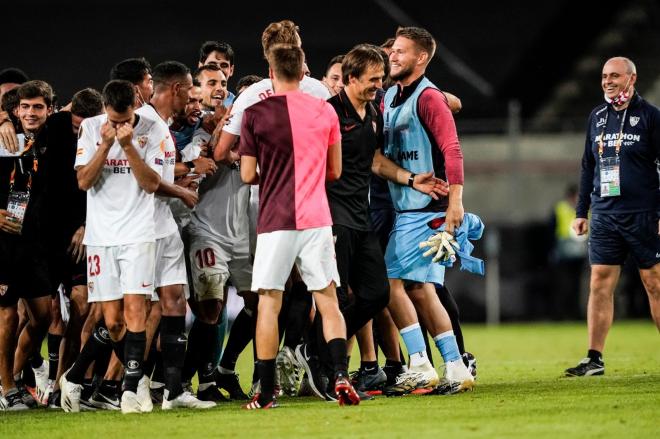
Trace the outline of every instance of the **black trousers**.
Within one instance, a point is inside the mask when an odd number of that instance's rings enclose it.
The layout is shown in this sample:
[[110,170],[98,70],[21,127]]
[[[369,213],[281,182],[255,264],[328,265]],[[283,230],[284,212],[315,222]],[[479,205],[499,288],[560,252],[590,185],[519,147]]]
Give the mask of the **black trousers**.
[[[347,328],[347,337],[349,338],[386,307],[389,301],[389,287],[384,260],[378,238],[374,232],[357,230],[341,225],[333,225],[333,233],[336,238],[335,249],[338,269],[341,285],[337,291],[340,309],[344,316]],[[353,294],[349,297],[349,286]]]

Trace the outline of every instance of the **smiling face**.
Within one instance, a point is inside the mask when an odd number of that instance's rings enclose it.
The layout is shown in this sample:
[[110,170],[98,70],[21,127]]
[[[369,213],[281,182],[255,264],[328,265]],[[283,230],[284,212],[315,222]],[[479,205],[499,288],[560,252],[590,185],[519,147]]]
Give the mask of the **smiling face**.
[[323,78],[323,82],[331,89],[334,95],[338,94],[344,86],[342,79],[342,67],[341,63],[334,63],[328,70]]
[[202,95],[202,103],[205,109],[212,110],[221,105],[227,95],[227,80],[224,74],[221,70],[203,70],[198,78],[201,85]]
[[37,98],[21,99],[18,108],[18,117],[22,126],[24,131],[35,133],[43,126],[47,118],[50,113],[50,109],[46,103],[45,99],[42,97],[35,97]]
[[601,85],[604,92],[607,97],[612,100],[616,98],[623,92],[629,93],[636,81],[636,74],[630,71],[629,65],[623,59],[615,58],[607,61],[603,67],[601,79]]
[[349,83],[346,89],[350,89],[351,95],[363,102],[369,102],[375,99],[378,89],[382,88],[382,82],[384,75],[384,69],[381,63],[377,65],[369,65],[366,69],[366,71],[357,78],[352,76],[349,77]]
[[397,37],[393,45],[389,56],[391,69],[390,72],[390,77],[396,81],[404,81],[412,75],[416,66],[420,64],[423,52],[420,51],[416,46],[413,40],[403,37]]

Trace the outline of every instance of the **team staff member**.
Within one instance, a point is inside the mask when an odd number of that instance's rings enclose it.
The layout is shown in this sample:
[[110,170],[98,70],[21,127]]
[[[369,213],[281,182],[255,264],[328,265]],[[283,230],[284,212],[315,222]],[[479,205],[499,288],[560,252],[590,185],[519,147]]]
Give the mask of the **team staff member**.
[[[589,341],[588,355],[576,366],[565,371],[567,376],[603,375],[605,368],[602,355],[607,335],[613,319],[613,293],[618,281],[622,265],[629,254],[635,261],[648,296],[652,316],[660,331],[660,241],[657,212],[659,191],[658,184],[657,161],[660,157],[660,110],[647,102],[634,90],[637,77],[635,64],[626,57],[617,57],[607,60],[602,71],[601,84],[606,102],[593,109],[589,119],[582,165],[579,196],[573,228],[579,236],[589,232],[589,255],[591,267],[590,291],[587,314]],[[586,221],[591,208],[591,225]]]
[[[397,184],[408,185],[411,172],[401,168],[382,155],[381,149],[383,142],[382,130],[383,124],[382,115],[373,103],[385,73],[383,58],[376,48],[361,44],[353,49],[343,58],[342,71],[345,87],[328,101],[334,108],[340,121],[342,140],[342,175],[340,179],[327,184],[327,193],[333,220],[333,233],[336,239],[335,246],[339,273],[342,286],[338,288],[338,298],[347,326],[347,338],[352,336],[389,303],[389,291],[385,265],[377,237],[372,229],[369,214],[369,184],[372,172]],[[436,197],[447,194],[442,182],[434,177],[432,172],[412,176],[412,188]],[[349,302],[348,291],[350,285],[356,300]],[[317,384],[310,380],[313,387]]]
[[[13,376],[22,370],[34,344],[39,345],[46,333],[49,324],[51,287],[48,272],[46,253],[39,236],[35,210],[28,200],[37,196],[41,174],[37,173],[40,150],[34,146],[34,140],[45,124],[48,116],[52,112],[53,92],[51,86],[42,81],[28,81],[18,88],[18,116],[26,141],[24,152],[18,158],[2,158],[3,164],[8,163],[7,172],[3,172],[0,192],[5,194],[0,202],[0,373],[4,396],[8,402],[8,410],[24,410],[36,404],[23,386],[17,386]],[[15,338],[18,323],[17,304],[19,298],[25,299],[32,318],[22,331],[16,347]]]

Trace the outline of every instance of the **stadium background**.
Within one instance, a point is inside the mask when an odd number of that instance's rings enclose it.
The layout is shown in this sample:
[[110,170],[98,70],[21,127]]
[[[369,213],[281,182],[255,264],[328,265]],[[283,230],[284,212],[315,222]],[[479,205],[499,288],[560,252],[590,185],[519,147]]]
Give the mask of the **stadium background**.
[[[452,269],[446,281],[460,305],[463,321],[557,319],[568,317],[571,313],[553,312],[561,272],[552,265],[553,231],[550,219],[554,204],[561,199],[567,185],[578,181],[585,122],[591,108],[603,100],[599,83],[601,64],[610,56],[625,55],[636,61],[639,75],[637,88],[644,97],[657,105],[660,101],[660,3],[654,0],[602,1],[503,2],[355,1],[348,3],[281,1],[271,3],[152,1],[35,1],[2,5],[1,67],[17,66],[32,78],[51,82],[63,105],[75,91],[88,85],[101,89],[113,64],[127,57],[144,56],[154,65],[169,58],[179,60],[194,68],[200,43],[210,39],[230,42],[236,52],[236,69],[229,88],[234,89],[237,79],[246,74],[267,74],[260,47],[260,33],[268,22],[289,18],[299,25],[312,76],[320,78],[329,59],[362,42],[381,43],[395,32],[398,25],[417,25],[430,29],[440,44],[427,76],[443,89],[461,97],[463,109],[456,119],[465,156],[466,183],[464,203],[467,211],[479,214],[487,225],[485,237],[477,246],[476,254],[487,259],[487,278],[479,278]],[[634,269],[629,271],[618,290],[617,317],[649,317],[646,298]],[[584,270],[579,315],[584,315],[588,280]]]

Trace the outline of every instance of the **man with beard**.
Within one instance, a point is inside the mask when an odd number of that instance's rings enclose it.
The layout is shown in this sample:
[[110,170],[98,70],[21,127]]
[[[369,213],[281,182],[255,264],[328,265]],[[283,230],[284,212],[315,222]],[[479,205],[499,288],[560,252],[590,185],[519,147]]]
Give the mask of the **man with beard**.
[[[405,186],[388,183],[397,215],[385,256],[390,287],[390,302],[388,307],[406,345],[410,358],[409,371],[398,377],[396,383],[384,390],[390,394],[404,394],[420,388],[431,389],[439,385],[438,375],[428,359],[418,316],[422,319],[431,334],[445,362],[445,384],[449,394],[472,389],[474,380],[462,360],[448,314],[436,295],[434,284],[444,284],[444,266],[427,261],[417,245],[428,238],[428,221],[438,217],[445,217],[446,231],[451,234],[462,224],[464,213],[462,202],[463,174],[462,156],[451,111],[442,93],[423,75],[435,51],[435,41],[427,30],[414,27],[398,29],[390,55],[391,77],[397,85],[389,89],[384,98],[385,155],[411,173]],[[449,196],[437,200],[413,190],[415,176],[430,169],[449,182]]]

